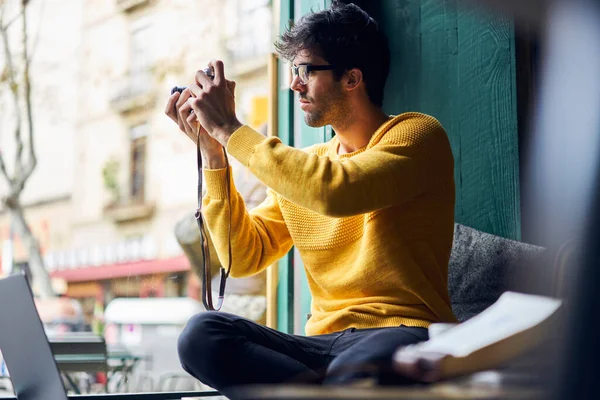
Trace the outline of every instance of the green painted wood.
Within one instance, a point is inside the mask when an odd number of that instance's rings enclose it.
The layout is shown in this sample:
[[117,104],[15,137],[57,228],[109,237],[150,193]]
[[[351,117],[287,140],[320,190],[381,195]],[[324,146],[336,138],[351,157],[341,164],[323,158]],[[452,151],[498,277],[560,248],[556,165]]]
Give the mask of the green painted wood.
[[[291,251],[278,262],[277,313],[277,329],[286,333],[293,333],[294,329],[294,288],[293,251]],[[278,134],[283,143],[293,146],[294,144],[293,138],[294,114],[294,100],[292,91],[287,87],[288,75],[287,64],[281,60],[278,61]],[[289,24],[293,20],[294,12],[294,0],[281,0],[280,13],[280,21],[279,32],[283,33]]]
[[420,111],[438,117],[448,132],[455,158],[455,174],[457,191],[456,220],[472,227],[508,238],[520,239],[519,175],[514,28],[511,22],[458,6],[456,0],[382,0],[373,2],[365,9],[379,21],[389,37],[392,54],[392,67],[386,90],[384,106],[387,113],[396,114],[408,111]]
[[462,208],[461,217],[466,223],[485,231],[520,240],[520,228],[521,224],[520,209],[518,136],[514,26],[506,20],[489,19],[485,25],[479,22],[480,17],[471,10],[460,7],[458,11],[459,39],[458,46],[464,50],[459,60],[459,70],[464,77],[468,91],[459,98],[458,130],[461,134],[461,145],[462,163],[460,200]]

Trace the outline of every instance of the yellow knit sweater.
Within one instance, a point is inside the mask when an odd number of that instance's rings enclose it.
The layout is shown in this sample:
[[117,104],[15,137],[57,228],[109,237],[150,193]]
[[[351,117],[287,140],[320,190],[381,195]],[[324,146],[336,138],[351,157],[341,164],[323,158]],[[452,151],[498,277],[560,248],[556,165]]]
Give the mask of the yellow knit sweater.
[[[375,132],[367,146],[350,154],[336,155],[339,143],[336,139],[301,150],[284,145],[278,138],[268,138],[244,125],[230,137],[227,150],[270,188],[265,202],[249,212],[231,180],[232,244],[232,277],[242,277],[257,273],[281,258],[295,245],[304,263],[312,296],[311,317],[306,326],[306,333],[310,335],[330,333],[351,327],[360,328],[388,327],[401,325],[426,327],[433,322],[454,322],[447,287],[447,269],[453,235],[455,192],[453,174],[453,158],[446,133],[438,121],[432,117],[417,113],[406,113],[390,119]],[[207,192],[203,200],[203,212],[221,263],[227,265],[228,250],[227,229],[229,219],[226,195],[226,169],[204,171]]]

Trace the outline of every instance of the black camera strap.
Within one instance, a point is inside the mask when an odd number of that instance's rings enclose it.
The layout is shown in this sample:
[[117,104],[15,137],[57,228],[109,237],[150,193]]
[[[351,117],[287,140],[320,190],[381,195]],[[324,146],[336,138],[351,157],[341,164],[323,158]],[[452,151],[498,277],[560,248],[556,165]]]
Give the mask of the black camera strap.
[[202,163],[200,145],[200,125],[197,132],[197,157],[198,179],[198,191],[197,195],[198,203],[195,217],[199,228],[202,252],[202,265],[200,269],[201,279],[202,302],[207,311],[219,311],[223,305],[226,283],[228,277],[231,269],[232,261],[231,236],[231,216],[230,183],[230,172],[228,158],[225,147],[222,148],[226,164],[226,194],[227,198],[229,219],[228,230],[228,266],[226,271],[221,265],[220,272],[220,283],[216,308],[213,304],[211,282],[211,267],[208,237],[206,232],[204,219],[201,211],[202,205],[203,168]]

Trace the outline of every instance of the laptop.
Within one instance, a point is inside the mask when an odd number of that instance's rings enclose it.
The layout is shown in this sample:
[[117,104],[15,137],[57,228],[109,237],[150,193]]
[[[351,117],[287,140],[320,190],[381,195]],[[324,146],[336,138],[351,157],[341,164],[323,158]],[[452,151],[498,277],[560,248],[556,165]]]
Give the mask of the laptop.
[[21,274],[16,274],[0,280],[0,348],[9,371],[10,377],[18,400],[68,400],[66,392],[41,321],[36,309],[31,288],[25,276]]
[[[9,373],[18,400],[107,400],[114,398],[136,400],[176,400],[187,397],[211,397],[220,395],[217,391],[122,394],[116,395],[104,394],[67,396],[60,374],[41,320],[36,309],[31,288],[24,274],[16,274],[0,280],[0,348]],[[7,398],[0,395],[0,400]]]

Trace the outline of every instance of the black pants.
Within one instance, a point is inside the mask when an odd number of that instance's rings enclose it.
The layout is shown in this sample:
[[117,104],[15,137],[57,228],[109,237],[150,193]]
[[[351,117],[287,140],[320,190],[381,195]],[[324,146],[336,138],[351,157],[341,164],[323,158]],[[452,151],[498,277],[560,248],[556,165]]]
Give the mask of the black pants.
[[382,384],[401,384],[406,382],[391,371],[391,357],[398,347],[416,343],[428,339],[427,329],[402,326],[390,328],[360,329],[351,328],[337,333],[313,336],[288,335],[235,315],[219,312],[206,312],[193,316],[178,339],[178,352],[182,367],[197,379],[231,398],[235,387],[252,384],[297,383],[340,384],[349,383],[357,379],[374,376]]

